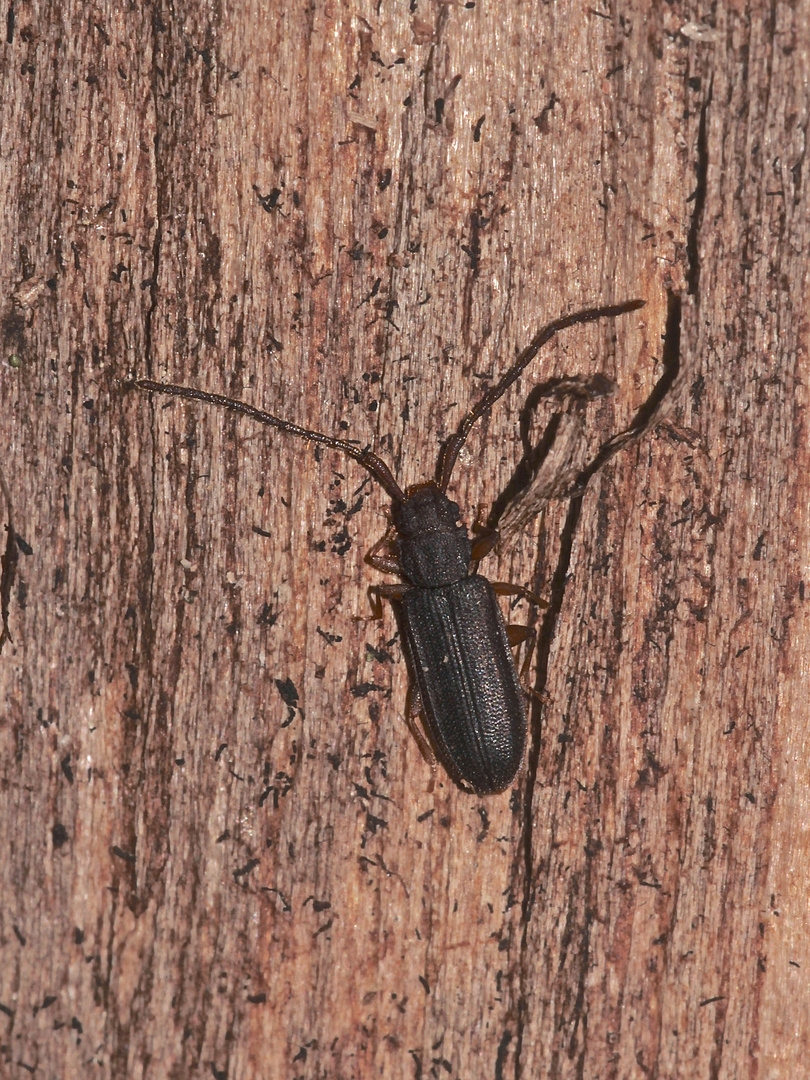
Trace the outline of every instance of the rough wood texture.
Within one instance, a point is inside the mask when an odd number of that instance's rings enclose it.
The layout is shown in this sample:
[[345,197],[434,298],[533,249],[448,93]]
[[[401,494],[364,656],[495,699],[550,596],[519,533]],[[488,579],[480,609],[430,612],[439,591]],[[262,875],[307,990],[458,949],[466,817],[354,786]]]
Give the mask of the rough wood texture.
[[[810,1052],[807,660],[810,634],[804,592],[810,498],[807,427],[808,5],[719,5],[710,28],[687,5],[459,4],[206,4],[16,3],[9,5],[2,54],[0,221],[2,461],[24,542],[1,665],[0,1070],[3,1076],[118,1077],[650,1077],[795,1078]],[[670,361],[681,365],[664,424],[612,460],[574,503],[559,500],[486,566],[492,578],[525,583],[552,601],[539,621],[531,747],[516,790],[484,802],[431,775],[403,721],[406,680],[392,617],[368,623],[366,551],[385,529],[385,500],[355,465],[203,408],[125,391],[132,371],[240,396],[299,422],[345,433],[387,455],[403,484],[426,478],[465,408],[543,322],[573,308],[639,295],[649,302],[640,314],[565,333],[472,439],[454,488],[470,519],[505,491],[520,453],[517,417],[535,382],[551,375],[609,375],[619,391],[586,407],[582,459],[633,418]],[[543,403],[532,428],[537,443],[554,408]]]

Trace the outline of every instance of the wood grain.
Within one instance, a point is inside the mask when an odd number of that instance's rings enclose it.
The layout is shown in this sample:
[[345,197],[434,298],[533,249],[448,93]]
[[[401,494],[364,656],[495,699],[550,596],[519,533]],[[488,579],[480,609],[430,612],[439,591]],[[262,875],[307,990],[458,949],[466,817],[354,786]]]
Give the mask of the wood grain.
[[[709,26],[687,5],[463,4],[164,4],[8,4],[2,54],[0,285],[2,463],[23,544],[10,604],[11,641],[0,656],[0,1031],[0,1072],[11,1077],[307,1077],[796,1078],[810,1050],[807,658],[810,634],[804,594],[808,545],[807,296],[808,5],[719,4]],[[126,389],[132,374],[189,383],[375,447],[405,485],[431,477],[439,447],[472,402],[543,323],[577,307],[645,297],[641,313],[561,335],[471,438],[453,488],[470,522],[506,491],[521,453],[517,416],[541,378],[606,375],[618,389],[582,407],[582,461],[633,419],[669,366],[679,371],[657,429],[613,458],[576,499],[557,499],[486,563],[491,578],[521,582],[551,601],[537,623],[531,746],[514,791],[482,801],[431,775],[403,721],[406,681],[393,616],[370,622],[363,555],[386,529],[386,500],[354,464],[190,403],[161,401]],[[529,427],[535,445],[560,406],[543,400]]]

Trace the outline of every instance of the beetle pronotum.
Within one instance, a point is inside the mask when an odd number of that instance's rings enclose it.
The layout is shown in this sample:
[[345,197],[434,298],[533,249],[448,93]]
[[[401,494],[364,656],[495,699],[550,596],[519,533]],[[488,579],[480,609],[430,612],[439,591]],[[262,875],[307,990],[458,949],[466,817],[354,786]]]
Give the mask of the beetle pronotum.
[[496,586],[476,572],[478,561],[495,545],[497,533],[490,531],[471,542],[457,506],[446,494],[458,456],[474,424],[493,407],[551,338],[566,327],[632,312],[645,304],[638,300],[589,309],[561,317],[540,330],[494,387],[483,395],[440,450],[434,479],[402,490],[386,463],[374,453],[338,438],[298,426],[246,403],[193,388],[138,378],[133,384],[138,388],[220,406],[282,431],[335,449],[357,460],[383,488],[392,500],[392,519],[397,538],[393,556],[378,555],[379,543],[366,558],[369,564],[382,571],[399,574],[404,584],[375,586],[376,594],[398,603],[404,649],[412,677],[415,710],[420,710],[429,746],[456,784],[482,795],[502,792],[514,782],[525,752],[527,724],[523,695],[510,647],[521,637],[507,632],[494,592],[523,591],[511,586]]

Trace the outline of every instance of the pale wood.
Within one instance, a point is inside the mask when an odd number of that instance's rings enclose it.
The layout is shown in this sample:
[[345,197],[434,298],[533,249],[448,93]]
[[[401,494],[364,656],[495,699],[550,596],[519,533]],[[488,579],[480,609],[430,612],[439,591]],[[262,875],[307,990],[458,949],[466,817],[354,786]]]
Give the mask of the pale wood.
[[[720,6],[709,29],[685,6],[502,4],[334,5],[123,6],[14,3],[2,49],[0,271],[3,464],[24,541],[1,669],[0,1072],[9,1076],[184,1077],[799,1077],[810,1049],[807,660],[810,638],[803,579],[810,536],[806,425],[808,6]],[[519,454],[516,417],[534,382],[550,375],[609,375],[619,390],[586,408],[583,460],[631,419],[661,375],[668,293],[682,298],[680,379],[659,429],[616,457],[587,489],[578,516],[558,500],[486,568],[545,595],[528,766],[512,793],[482,801],[431,775],[403,721],[406,679],[392,616],[368,623],[366,551],[385,529],[385,500],[354,465],[202,408],[126,392],[133,371],[229,394],[378,448],[406,484],[431,476],[438,448],[472,400],[543,322],[577,307],[644,296],[648,307],[613,324],[567,331],[471,440],[454,487],[470,521],[505,489]]]

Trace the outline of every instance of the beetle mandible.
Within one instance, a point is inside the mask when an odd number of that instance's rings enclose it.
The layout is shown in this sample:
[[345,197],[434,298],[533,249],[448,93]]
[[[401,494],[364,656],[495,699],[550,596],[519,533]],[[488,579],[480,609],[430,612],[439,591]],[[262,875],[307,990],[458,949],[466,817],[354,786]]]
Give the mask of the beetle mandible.
[[[429,747],[419,738],[423,751],[431,749],[455,783],[479,795],[499,793],[512,785],[523,760],[527,736],[526,709],[506,627],[490,581],[477,573],[477,564],[499,538],[493,530],[471,542],[457,506],[446,494],[460,450],[477,420],[489,412],[551,338],[568,326],[626,314],[645,305],[639,298],[620,304],[587,309],[559,318],[541,329],[500,380],[481,397],[440,450],[434,479],[402,490],[384,461],[368,449],[290,422],[238,400],[183,386],[143,379],[134,380],[134,387],[220,406],[292,435],[335,449],[358,461],[392,499],[392,522],[397,537],[394,556],[376,555],[382,541],[366,557],[371,566],[403,577],[403,584],[374,586],[377,597],[398,602],[405,655],[412,678],[415,711],[420,710]],[[500,586],[497,591],[525,591],[516,587]]]

